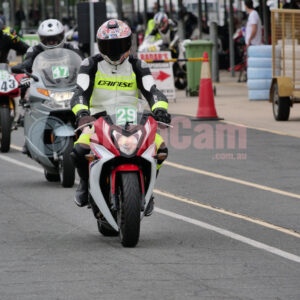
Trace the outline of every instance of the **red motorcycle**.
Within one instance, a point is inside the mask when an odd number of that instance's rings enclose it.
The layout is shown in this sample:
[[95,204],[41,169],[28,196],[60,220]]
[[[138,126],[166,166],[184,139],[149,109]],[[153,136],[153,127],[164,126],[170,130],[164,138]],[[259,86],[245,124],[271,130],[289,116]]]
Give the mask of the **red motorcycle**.
[[94,123],[90,146],[91,152],[86,157],[89,161],[89,199],[90,205],[97,220],[99,232],[105,236],[119,236],[123,247],[134,247],[138,243],[140,231],[140,223],[147,210],[153,203],[152,195],[156,179],[157,169],[157,160],[164,158],[156,154],[155,137],[158,123],[152,116],[151,112],[145,112],[144,107],[149,104],[144,100],[130,97],[124,97],[114,100],[115,104],[106,106],[106,115],[98,118]]
[[17,127],[12,125],[17,116],[17,107],[16,103],[15,98],[20,96],[19,84],[21,80],[25,75],[23,74],[12,74],[9,72],[9,68],[8,64],[2,63],[0,65],[0,148],[1,152],[8,152],[10,148],[11,131]]

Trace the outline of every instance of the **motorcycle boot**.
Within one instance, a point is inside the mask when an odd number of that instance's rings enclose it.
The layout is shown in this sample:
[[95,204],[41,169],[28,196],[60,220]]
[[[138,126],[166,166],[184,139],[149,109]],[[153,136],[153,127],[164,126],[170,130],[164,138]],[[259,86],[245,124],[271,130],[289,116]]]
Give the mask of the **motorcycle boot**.
[[152,195],[146,208],[145,211],[144,215],[147,217],[152,215],[154,208],[154,196]]
[[88,161],[85,159],[84,155],[88,153],[90,151],[81,147],[77,144],[71,153],[71,156],[80,178],[80,182],[77,188],[74,199],[75,204],[80,207],[83,207],[88,205],[88,182],[89,176],[88,165]]

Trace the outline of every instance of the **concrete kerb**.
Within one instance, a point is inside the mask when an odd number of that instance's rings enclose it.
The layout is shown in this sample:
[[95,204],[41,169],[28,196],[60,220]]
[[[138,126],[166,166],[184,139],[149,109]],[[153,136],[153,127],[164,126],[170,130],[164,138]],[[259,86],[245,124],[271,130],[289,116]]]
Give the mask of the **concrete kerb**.
[[[275,121],[272,110],[272,104],[268,101],[252,101],[248,100],[248,89],[246,83],[237,83],[237,77],[231,77],[230,73],[226,71],[220,71],[220,83],[213,83],[216,88],[215,104],[217,112],[225,119],[225,122],[232,124],[240,124],[247,127],[279,134],[292,136],[300,138],[300,105],[296,104],[292,107],[289,121],[283,122]],[[177,99],[177,103],[171,102],[169,104],[169,112],[172,114],[177,114],[195,117],[196,115],[198,104],[198,96],[192,97],[187,97],[185,91],[176,90]]]

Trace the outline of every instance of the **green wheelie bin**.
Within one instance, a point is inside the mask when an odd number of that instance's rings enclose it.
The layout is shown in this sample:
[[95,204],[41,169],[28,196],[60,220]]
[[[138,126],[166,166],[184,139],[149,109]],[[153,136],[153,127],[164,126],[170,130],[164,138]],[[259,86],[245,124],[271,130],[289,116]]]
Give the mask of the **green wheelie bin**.
[[[202,62],[200,61],[198,62],[187,62],[187,95],[192,96],[197,96],[199,92],[200,77],[201,71]],[[203,57],[203,52],[208,52],[208,56],[210,60],[210,68],[211,70],[212,62],[211,63],[213,43],[211,41],[205,40],[195,40],[185,44],[186,54],[186,58],[194,58]]]

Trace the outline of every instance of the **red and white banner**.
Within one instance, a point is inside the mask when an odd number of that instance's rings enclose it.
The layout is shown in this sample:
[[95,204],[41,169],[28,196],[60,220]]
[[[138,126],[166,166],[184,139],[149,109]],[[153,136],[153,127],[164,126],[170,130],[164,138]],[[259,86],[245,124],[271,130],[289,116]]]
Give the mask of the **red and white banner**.
[[[162,91],[166,97],[170,100],[176,100],[173,71],[172,67],[173,63],[167,63],[148,63],[149,67],[154,79],[158,89]],[[172,59],[170,51],[163,51],[161,52],[138,52],[138,58],[142,60],[159,60]]]

